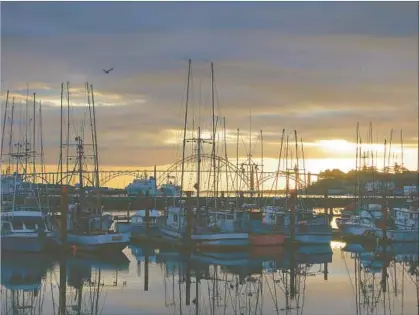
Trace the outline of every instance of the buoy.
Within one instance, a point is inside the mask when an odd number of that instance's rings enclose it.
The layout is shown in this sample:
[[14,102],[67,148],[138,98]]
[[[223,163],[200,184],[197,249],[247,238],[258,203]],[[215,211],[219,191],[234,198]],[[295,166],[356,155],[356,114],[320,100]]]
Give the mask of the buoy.
[[73,252],[73,255],[76,256],[77,250],[77,249],[76,245],[72,245],[70,246]]

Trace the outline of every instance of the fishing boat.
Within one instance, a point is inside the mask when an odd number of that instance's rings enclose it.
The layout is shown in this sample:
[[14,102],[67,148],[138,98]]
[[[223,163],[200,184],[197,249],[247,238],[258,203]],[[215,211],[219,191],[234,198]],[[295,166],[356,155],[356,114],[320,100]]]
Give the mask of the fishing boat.
[[375,231],[379,230],[375,223],[369,218],[358,216],[354,216],[345,222],[341,222],[339,226],[338,225],[339,230],[344,238],[359,237],[371,236],[375,234]]
[[[129,244],[129,233],[121,233],[111,230],[112,222],[111,216],[104,216],[99,212],[94,212],[89,209],[84,209],[82,212],[80,204],[75,205],[70,205],[67,217],[67,245],[77,251],[88,252],[94,252],[100,254],[120,252]],[[56,240],[61,244],[62,244],[61,240],[57,236]]]
[[52,243],[53,232],[48,227],[47,217],[43,212],[36,208],[32,207],[14,206],[12,210],[1,213],[1,249],[6,251],[27,252],[41,252],[46,250],[52,246],[53,242]]
[[408,207],[398,208],[393,208],[392,211],[392,215],[394,219],[394,224],[396,228],[401,229],[410,229],[417,230],[419,227],[419,212],[417,206],[415,208],[414,203],[418,201],[410,200],[408,201],[409,206]]
[[[120,233],[111,228],[113,222],[111,215],[103,215],[103,208],[100,203],[99,170],[96,139],[95,118],[93,113],[93,120],[91,115],[89,125],[94,126],[92,132],[93,146],[88,145],[85,147],[83,136],[78,136],[74,137],[75,143],[67,145],[75,148],[75,152],[70,153],[68,147],[67,154],[74,154],[76,158],[72,158],[76,163],[74,167],[74,172],[78,177],[78,182],[76,185],[76,202],[68,206],[67,214],[63,213],[60,215],[66,215],[66,226],[61,226],[61,222],[57,225],[55,240],[58,244],[71,248],[76,252],[89,252],[99,254],[112,254],[116,252],[121,252],[128,244],[130,240],[130,233]],[[92,183],[94,188],[90,192],[86,191],[84,183],[86,178],[85,173],[86,164],[84,163],[91,158],[94,162],[93,168],[95,171],[95,177]],[[93,152],[85,153],[85,148],[93,147]],[[60,164],[58,169],[62,169],[63,165]],[[62,148],[59,156],[63,156]],[[61,183],[64,177],[61,173]],[[66,233],[61,232],[66,228]],[[89,97],[89,107],[90,105],[90,95]],[[63,143],[62,138],[59,143]],[[63,159],[59,159],[62,164]]]
[[[316,215],[309,211],[296,211],[295,214],[294,240],[303,244],[328,244],[332,239],[332,229],[329,223],[327,216],[323,215]],[[291,211],[272,206],[262,208],[263,214],[264,213],[262,223],[266,226],[277,227],[285,234],[287,239],[291,239]]]
[[[161,213],[158,210],[152,209],[147,212],[147,210],[137,210],[134,215],[130,216],[129,220],[125,222],[121,222],[119,221],[115,222],[116,231],[123,233],[130,233],[130,235],[156,235],[160,233],[157,226],[157,220],[161,217]],[[146,226],[148,221],[148,227]]]
[[[195,220],[195,225],[190,234],[190,241],[192,245],[201,248],[215,247],[224,248],[244,247],[249,245],[249,236],[245,228],[244,218],[239,219],[239,213],[232,213],[218,212],[214,211],[209,213],[208,220],[202,220],[199,226]],[[167,208],[167,217],[164,225],[159,228],[163,236],[170,239],[188,241],[187,228],[187,216],[186,209],[182,206],[172,206]]]
[[14,193],[18,191],[19,188],[22,183],[21,175],[15,173],[12,175],[1,175],[1,200],[5,200],[8,196],[13,196]]
[[158,189],[155,176],[151,176],[147,178],[147,174],[143,175],[145,176],[134,179],[133,182],[126,186],[126,191],[129,196],[138,196],[139,194],[145,196],[145,195],[153,197],[165,196],[174,197],[180,197],[180,187],[170,182],[163,184]]
[[[215,163],[216,139],[214,84],[211,84],[212,92],[212,133],[206,138],[201,136],[207,132],[201,130],[201,125],[191,129],[192,136],[190,140],[187,136],[188,122],[188,102],[186,102],[184,127],[182,157],[181,186],[181,191],[184,192],[185,157],[186,143],[194,143],[190,146],[192,153],[192,160],[197,164],[193,171],[196,175],[196,181],[193,187],[196,189],[196,204],[185,206],[185,204],[170,206],[167,210],[167,215],[163,223],[159,228],[164,238],[168,238],[174,240],[178,240],[186,244],[201,248],[226,249],[238,248],[248,246],[249,242],[249,236],[246,224],[246,218],[242,212],[230,212],[219,211],[217,205],[216,188],[217,177],[213,176],[212,188],[214,193],[214,204],[213,209],[200,205],[200,201],[201,185],[206,186],[201,181],[201,170],[203,154],[202,152],[204,144],[211,144],[212,149],[211,156],[213,161],[212,166],[212,174],[217,174]],[[187,93],[189,95],[191,71],[191,61],[189,61]],[[211,80],[213,83],[214,77],[213,64],[211,64]],[[205,122],[200,119],[200,124]]]
[[375,232],[377,238],[392,242],[413,242],[417,243],[419,240],[419,212],[417,206],[415,206],[413,201],[409,201],[410,205],[411,206],[402,208],[394,208],[390,213],[390,223],[383,219],[379,222],[382,228]]

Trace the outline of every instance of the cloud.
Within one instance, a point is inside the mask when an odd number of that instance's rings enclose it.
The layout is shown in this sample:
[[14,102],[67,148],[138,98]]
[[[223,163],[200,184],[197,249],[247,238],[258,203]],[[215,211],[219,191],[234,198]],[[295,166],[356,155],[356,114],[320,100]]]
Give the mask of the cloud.
[[[380,141],[389,136],[390,128],[403,129],[405,143],[417,145],[418,123],[418,66],[417,3],[277,3],[267,4],[245,3],[240,4],[222,3],[167,3],[163,6],[150,3],[105,3],[101,4],[79,3],[41,4],[2,3],[2,37],[1,42],[2,92],[8,89],[23,112],[26,99],[26,81],[43,105],[45,142],[49,163],[56,163],[59,134],[61,82],[70,82],[70,104],[80,108],[74,110],[72,121],[87,118],[85,84],[86,80],[94,85],[101,163],[108,165],[137,165],[170,164],[176,157],[174,135],[181,132],[183,125],[187,77],[187,58],[193,58],[188,127],[211,129],[211,84],[209,59],[214,61],[216,94],[216,115],[225,116],[229,140],[228,151],[235,152],[235,130],[240,127],[243,140],[250,128],[250,110],[252,114],[252,130],[256,133],[263,128],[266,156],[277,156],[282,128],[292,135],[294,128],[306,143],[322,140],[338,139],[354,142],[356,123],[360,121],[365,139],[369,121],[373,123],[375,133],[380,133]],[[315,146],[307,147],[307,157],[326,157],[329,153]],[[116,69],[106,76],[101,69],[112,65]]]

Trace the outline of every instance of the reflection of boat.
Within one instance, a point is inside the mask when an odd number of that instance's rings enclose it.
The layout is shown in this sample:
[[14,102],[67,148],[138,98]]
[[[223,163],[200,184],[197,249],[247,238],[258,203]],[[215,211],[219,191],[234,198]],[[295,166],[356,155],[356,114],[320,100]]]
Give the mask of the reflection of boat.
[[[416,261],[409,260],[413,257],[407,257],[401,254],[407,254],[411,250],[417,253],[417,243],[415,248],[408,246],[402,246],[394,244],[383,246],[378,246],[368,249],[358,244],[351,244],[346,246],[344,250],[351,253],[351,257],[354,263],[354,274],[355,278],[353,283],[357,313],[361,315],[384,314],[412,314],[416,312],[404,306],[404,289],[406,274],[406,264],[410,273],[413,266],[418,266],[417,257],[416,255]],[[409,276],[418,285],[419,273],[416,274],[416,281],[412,276],[414,273]]]
[[130,248],[132,253],[135,257],[138,263],[139,262],[144,262],[147,256],[148,261],[153,263],[156,262],[156,257],[158,250],[151,248],[139,247],[133,244],[130,244],[129,247]]
[[82,266],[83,268],[87,268],[91,269],[92,268],[104,270],[128,270],[130,261],[125,254],[121,252],[117,252],[112,255],[102,257],[98,257],[94,255],[79,254],[75,256],[69,256],[67,259],[67,264],[71,269],[71,266]]
[[1,303],[2,307],[1,314],[16,314],[21,311],[28,312],[31,314],[43,314],[42,304],[43,296],[43,279],[48,271],[53,265],[53,258],[45,255],[38,254],[34,254],[12,253],[14,254],[2,255],[1,260],[1,284],[6,290],[2,292]]
[[[66,273],[64,279],[67,283],[67,287],[63,282],[60,286],[66,287],[66,294],[74,295],[74,298],[66,299],[65,308],[69,314],[97,314],[104,307],[105,301],[105,297],[101,292],[109,286],[113,287],[118,286],[118,271],[123,270],[128,270],[129,264],[128,258],[122,253],[119,252],[107,257],[82,257],[78,256],[72,257],[68,257],[65,262],[65,269],[60,269],[60,273]],[[104,275],[110,272],[115,272],[115,277],[111,284],[106,284],[109,278]],[[74,301],[77,303],[71,305],[67,304]]]

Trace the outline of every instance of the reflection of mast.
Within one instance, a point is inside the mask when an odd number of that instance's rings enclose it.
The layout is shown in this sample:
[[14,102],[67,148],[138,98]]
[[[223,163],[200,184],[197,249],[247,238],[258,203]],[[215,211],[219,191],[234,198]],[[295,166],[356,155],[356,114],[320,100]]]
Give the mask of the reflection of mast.
[[[354,260],[355,272],[355,284],[354,284],[357,314],[360,315],[385,314],[389,314],[400,311],[403,315],[404,301],[404,281],[405,275],[404,264],[402,261],[402,271],[398,270],[397,265],[397,256],[389,255],[387,248],[383,246],[383,252],[372,251],[370,252],[364,251],[360,253],[354,253],[351,255]],[[398,282],[401,276],[401,290],[399,289]],[[390,262],[395,265],[390,269]],[[402,309],[397,311],[396,306]],[[401,299],[400,303],[396,302]],[[401,295],[397,294],[401,291]],[[393,284],[389,280],[394,282]]]
[[46,286],[44,279],[52,264],[52,262],[44,256],[35,254],[30,255],[24,254],[10,254],[2,256],[1,263],[1,298],[1,306],[0,313],[5,315],[26,314],[40,315],[44,313],[43,307],[43,303],[45,296]]

